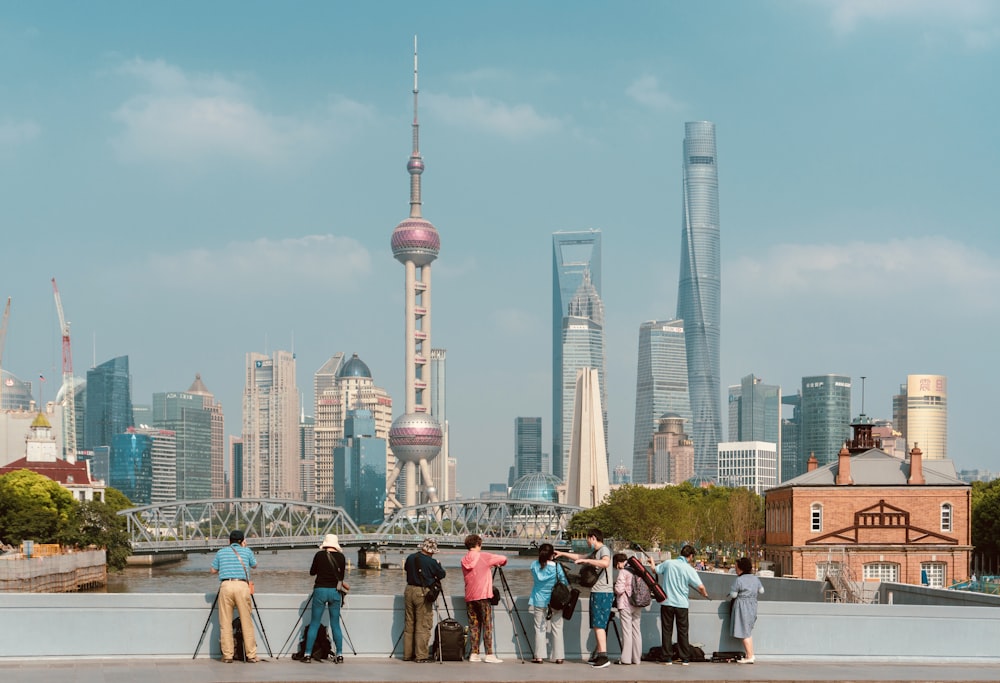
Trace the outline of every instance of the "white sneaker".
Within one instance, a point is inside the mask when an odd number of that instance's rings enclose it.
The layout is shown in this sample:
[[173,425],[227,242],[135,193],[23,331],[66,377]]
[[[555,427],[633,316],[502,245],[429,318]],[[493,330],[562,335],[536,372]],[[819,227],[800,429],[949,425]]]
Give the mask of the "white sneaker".
[[468,661],[473,662],[481,662],[482,660],[480,654],[476,652],[472,652],[469,656]]
[[492,654],[486,654],[482,661],[489,663],[502,663],[503,660],[499,659],[496,655]]

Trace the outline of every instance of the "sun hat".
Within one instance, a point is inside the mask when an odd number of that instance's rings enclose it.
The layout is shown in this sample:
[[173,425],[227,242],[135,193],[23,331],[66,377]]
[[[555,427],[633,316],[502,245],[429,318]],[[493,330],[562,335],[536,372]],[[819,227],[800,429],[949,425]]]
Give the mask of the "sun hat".
[[324,539],[320,546],[322,548],[332,548],[339,552],[342,552],[339,542],[338,536],[335,534],[327,534]]
[[438,545],[437,541],[433,538],[426,538],[422,543],[420,547],[421,551],[427,554],[435,554],[438,550]]

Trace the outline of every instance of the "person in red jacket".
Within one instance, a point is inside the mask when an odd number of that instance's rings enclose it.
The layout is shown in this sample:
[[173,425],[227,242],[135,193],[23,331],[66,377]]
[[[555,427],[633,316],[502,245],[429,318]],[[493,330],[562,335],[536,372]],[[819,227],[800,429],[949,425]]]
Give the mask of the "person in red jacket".
[[[476,662],[499,663],[503,662],[493,653],[493,631],[492,608],[493,588],[492,567],[506,565],[507,560],[505,556],[482,551],[482,538],[477,534],[471,534],[465,538],[464,544],[468,550],[461,563],[465,585],[465,596],[472,648],[468,661]],[[480,632],[485,649],[485,656],[481,657],[479,652]]]

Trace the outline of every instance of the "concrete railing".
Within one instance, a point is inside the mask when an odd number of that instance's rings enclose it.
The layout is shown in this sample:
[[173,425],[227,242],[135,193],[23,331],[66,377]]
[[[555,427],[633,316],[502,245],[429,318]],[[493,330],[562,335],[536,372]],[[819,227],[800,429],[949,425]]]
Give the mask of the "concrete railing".
[[[214,594],[0,594],[0,659],[41,658],[191,658],[208,620],[207,634],[198,656],[219,657],[217,611],[208,619]],[[754,635],[756,652],[768,660],[879,660],[1000,662],[1000,655],[988,644],[1000,641],[1000,622],[995,606],[861,605],[815,602],[781,602],[762,600]],[[351,596],[343,612],[346,654],[352,654],[351,641],[361,657],[387,657],[403,627],[403,602],[400,596]],[[691,640],[707,651],[740,649],[740,643],[729,636],[729,600],[691,599]],[[263,593],[255,598],[273,654],[277,655],[293,629],[307,596]],[[519,597],[513,614],[498,605],[495,617],[498,654],[509,657],[528,656],[533,624],[525,598]],[[567,657],[580,657],[593,647],[585,598],[564,631]],[[655,606],[643,614],[643,652],[660,643],[658,610]],[[466,623],[464,601],[458,596],[447,598],[453,614]],[[613,633],[608,637],[611,654],[618,653],[618,643]],[[258,628],[259,653],[268,654]],[[530,637],[526,639],[517,620],[518,614]],[[288,648],[293,651],[300,635],[296,632]],[[723,594],[708,586],[713,599]]]

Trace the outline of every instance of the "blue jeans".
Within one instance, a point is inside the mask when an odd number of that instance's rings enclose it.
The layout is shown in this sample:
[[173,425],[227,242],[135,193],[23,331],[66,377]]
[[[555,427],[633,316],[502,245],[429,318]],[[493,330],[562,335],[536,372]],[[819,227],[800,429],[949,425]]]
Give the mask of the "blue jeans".
[[313,591],[310,622],[307,635],[305,654],[311,655],[317,636],[322,619],[324,608],[328,607],[334,651],[330,654],[342,654],[342,633],[340,621],[341,595],[335,588],[316,587]]

